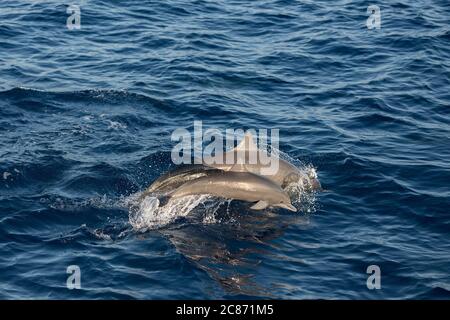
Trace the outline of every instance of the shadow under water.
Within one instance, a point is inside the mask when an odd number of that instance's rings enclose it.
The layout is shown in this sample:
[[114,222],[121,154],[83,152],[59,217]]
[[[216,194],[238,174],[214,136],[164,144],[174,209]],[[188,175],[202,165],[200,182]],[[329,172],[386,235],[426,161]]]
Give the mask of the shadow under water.
[[184,221],[159,230],[170,242],[178,252],[188,259],[196,267],[204,271],[223,288],[226,293],[233,296],[243,295],[257,297],[275,298],[270,293],[272,284],[265,284],[254,279],[258,272],[258,268],[266,256],[273,254],[271,249],[274,245],[271,241],[283,235],[285,229],[292,224],[309,224],[309,219],[307,215],[282,214],[269,211],[259,212],[249,212],[243,203],[236,201],[226,201],[220,203],[219,208],[215,208],[212,218],[211,211],[204,207],[197,208],[188,218],[183,218]]

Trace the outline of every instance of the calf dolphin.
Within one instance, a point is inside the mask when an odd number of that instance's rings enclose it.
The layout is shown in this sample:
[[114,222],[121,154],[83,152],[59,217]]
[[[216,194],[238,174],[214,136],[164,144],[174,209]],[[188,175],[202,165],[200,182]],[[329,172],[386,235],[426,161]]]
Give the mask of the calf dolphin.
[[[278,161],[278,169],[274,172],[270,174],[265,174],[268,170],[269,165],[261,163],[261,158],[258,153],[262,152],[258,148],[251,133],[247,132],[241,142],[233,149],[218,156],[212,157],[205,157],[203,160],[203,165],[226,171],[247,171],[255,174],[264,176],[283,188],[294,182],[302,181],[304,185],[309,187],[314,190],[320,190],[321,186],[314,169],[310,169],[307,173],[302,172],[296,167],[287,161],[280,158],[272,154],[272,157],[277,158],[272,161]],[[213,161],[217,158],[221,159],[220,164]],[[227,163],[227,159],[231,159],[231,163]]]
[[292,205],[288,194],[279,186],[272,181],[264,177],[247,172],[229,172],[219,170],[211,172],[207,175],[187,182],[183,184],[168,195],[173,198],[177,198],[190,195],[205,194],[210,194],[218,197],[241,200],[251,202],[258,202],[250,209],[261,210],[270,207],[279,207],[294,211],[298,210]]

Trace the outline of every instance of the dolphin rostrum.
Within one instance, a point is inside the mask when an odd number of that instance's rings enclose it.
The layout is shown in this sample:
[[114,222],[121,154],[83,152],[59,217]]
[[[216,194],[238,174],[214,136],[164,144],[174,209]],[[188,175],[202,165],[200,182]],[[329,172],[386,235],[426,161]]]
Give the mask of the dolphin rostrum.
[[[259,150],[251,133],[247,132],[242,140],[237,147],[227,152],[221,154],[221,160],[219,154],[220,164],[213,161],[218,157],[207,157],[203,159],[203,165],[226,171],[245,171],[264,176],[283,188],[291,183],[300,181],[314,190],[320,190],[321,186],[317,176],[316,172],[312,169],[305,173],[301,171],[296,167],[288,162],[272,154],[273,160],[278,162],[278,168],[274,173],[267,174],[268,164],[262,164],[261,159],[260,152],[267,152]],[[231,163],[228,163],[227,159],[231,159]]]
[[279,186],[272,181],[264,177],[247,172],[238,172],[217,170],[209,173],[205,176],[189,181],[183,184],[168,195],[173,198],[177,198],[190,195],[205,194],[210,194],[221,198],[242,200],[249,202],[258,202],[250,209],[261,210],[270,207],[279,207],[294,211],[298,210],[292,205],[288,194]]

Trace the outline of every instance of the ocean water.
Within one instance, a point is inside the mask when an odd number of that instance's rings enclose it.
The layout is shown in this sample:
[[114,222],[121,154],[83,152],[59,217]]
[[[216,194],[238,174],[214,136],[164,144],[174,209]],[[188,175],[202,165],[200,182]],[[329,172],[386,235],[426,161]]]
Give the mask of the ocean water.
[[[394,0],[388,2],[263,0],[73,1],[81,10],[81,29],[67,29],[67,6],[58,1],[0,1],[0,299],[236,299],[255,298],[308,299],[450,299],[450,24],[450,4],[447,0],[419,1]],[[193,198],[165,215],[157,215],[148,200],[136,218],[136,197],[155,179],[171,168],[171,134],[176,128],[192,129],[194,120],[201,120],[206,128],[276,128],[280,130],[280,150],[296,163],[315,168],[326,192],[305,195],[306,203],[297,214],[281,210],[250,211],[240,202]],[[367,29],[368,4],[379,4],[381,11],[381,29]],[[69,290],[66,285],[68,265],[80,267],[82,288]],[[369,290],[366,284],[370,264],[381,268],[381,289]]]

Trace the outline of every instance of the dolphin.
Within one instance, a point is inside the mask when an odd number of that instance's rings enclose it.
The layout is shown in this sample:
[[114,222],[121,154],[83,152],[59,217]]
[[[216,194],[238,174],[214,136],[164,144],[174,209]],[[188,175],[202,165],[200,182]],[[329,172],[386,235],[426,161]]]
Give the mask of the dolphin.
[[297,210],[291,203],[289,195],[279,186],[272,181],[264,177],[247,172],[238,172],[218,170],[210,172],[205,176],[186,182],[169,194],[169,198],[177,198],[190,195],[208,194],[227,199],[235,199],[250,202],[258,202],[250,208],[256,210],[262,210],[268,207],[279,207],[296,212]]
[[[254,141],[253,135],[249,132],[247,132],[239,144],[233,149],[218,156],[222,163],[214,163],[214,157],[205,157],[203,160],[203,165],[226,171],[236,171],[245,171],[264,176],[283,188],[284,188],[291,183],[302,181],[304,185],[309,187],[313,190],[321,190],[321,185],[314,169],[310,169],[307,173],[300,171],[298,168],[287,161],[272,154],[272,161],[278,161],[278,170],[272,174],[265,174],[269,166],[270,165],[261,163],[261,161],[258,148]],[[231,159],[234,161],[231,164],[227,163],[226,159]]]

